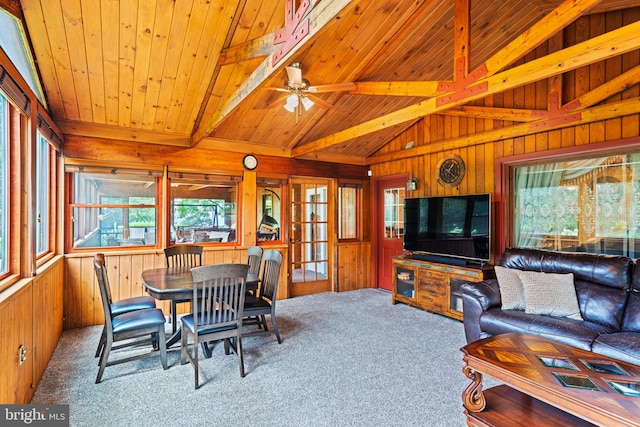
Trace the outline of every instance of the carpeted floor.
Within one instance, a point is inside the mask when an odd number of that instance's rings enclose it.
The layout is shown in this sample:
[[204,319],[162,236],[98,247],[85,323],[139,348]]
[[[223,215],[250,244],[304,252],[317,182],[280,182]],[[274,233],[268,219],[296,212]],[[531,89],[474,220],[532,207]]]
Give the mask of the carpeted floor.
[[283,343],[279,345],[273,335],[244,338],[246,378],[239,377],[237,358],[233,354],[225,356],[221,345],[216,345],[212,359],[200,359],[200,390],[194,390],[192,365],[179,365],[179,347],[170,348],[168,355],[169,370],[163,371],[158,357],[149,358],[106,368],[102,383],[96,385],[97,361],[93,356],[102,327],[82,328],[65,332],[31,402],[35,404],[70,403],[70,426],[333,426],[465,426],[460,393],[469,382],[462,372],[462,356],[459,350],[465,343],[462,323],[400,304],[391,305],[389,293],[376,290],[361,290],[341,293],[325,293],[279,301],[276,307]]

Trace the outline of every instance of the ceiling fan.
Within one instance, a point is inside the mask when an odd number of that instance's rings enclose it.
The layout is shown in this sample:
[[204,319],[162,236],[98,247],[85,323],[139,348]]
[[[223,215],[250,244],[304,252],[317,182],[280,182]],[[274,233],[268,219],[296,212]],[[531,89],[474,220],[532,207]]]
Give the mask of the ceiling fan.
[[308,80],[302,77],[302,64],[299,62],[295,62],[286,67],[287,77],[283,87],[272,87],[267,89],[288,93],[266,107],[273,108],[283,105],[286,110],[296,114],[296,125],[304,107],[305,112],[315,104],[325,109],[332,108],[332,104],[314,95],[314,93],[318,93],[355,90],[356,86],[353,82],[312,86]]

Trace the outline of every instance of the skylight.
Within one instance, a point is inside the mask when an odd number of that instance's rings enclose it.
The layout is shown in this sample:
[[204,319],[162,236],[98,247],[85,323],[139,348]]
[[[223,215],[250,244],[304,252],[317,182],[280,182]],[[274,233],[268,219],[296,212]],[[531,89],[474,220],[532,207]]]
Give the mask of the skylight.
[[5,52],[42,104],[46,106],[40,83],[35,70],[34,63],[29,49],[27,49],[26,37],[22,29],[21,23],[14,17],[0,8],[0,48]]

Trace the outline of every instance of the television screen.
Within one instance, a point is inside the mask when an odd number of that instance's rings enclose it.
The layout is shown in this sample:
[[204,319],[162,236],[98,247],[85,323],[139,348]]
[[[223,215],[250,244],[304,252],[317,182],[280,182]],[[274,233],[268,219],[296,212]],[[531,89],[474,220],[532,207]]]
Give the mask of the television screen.
[[476,194],[474,195],[445,196],[405,199],[405,221],[404,250],[413,251],[416,255],[426,254],[478,261],[490,261],[490,194]]

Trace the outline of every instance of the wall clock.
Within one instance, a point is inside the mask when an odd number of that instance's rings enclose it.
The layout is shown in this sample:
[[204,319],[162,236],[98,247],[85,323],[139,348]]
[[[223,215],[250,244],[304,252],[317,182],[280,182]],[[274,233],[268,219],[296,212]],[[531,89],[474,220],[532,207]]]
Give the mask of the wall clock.
[[253,170],[257,168],[258,162],[257,158],[253,155],[249,154],[243,157],[242,163],[245,169],[249,170]]
[[438,174],[438,182],[445,187],[455,187],[463,180],[465,173],[465,164],[462,158],[457,155],[452,155],[447,157],[446,157],[440,161],[437,168]]

